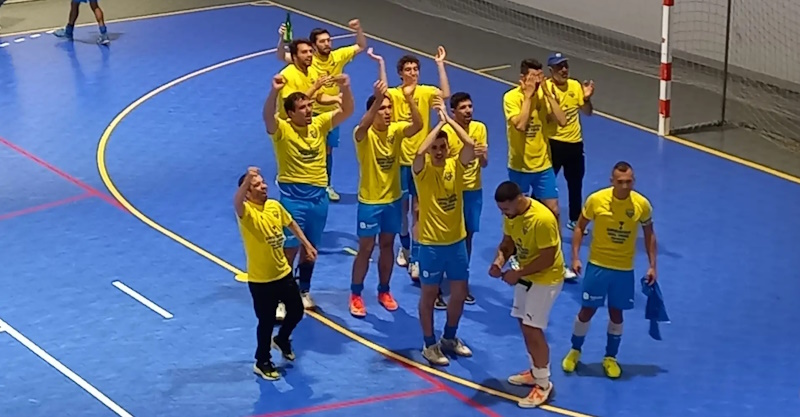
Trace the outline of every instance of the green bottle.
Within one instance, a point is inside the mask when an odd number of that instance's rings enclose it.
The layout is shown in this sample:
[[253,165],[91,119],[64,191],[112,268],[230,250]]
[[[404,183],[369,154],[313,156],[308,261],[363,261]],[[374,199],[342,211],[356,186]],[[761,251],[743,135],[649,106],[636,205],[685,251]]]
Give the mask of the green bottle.
[[284,22],[285,28],[285,32],[283,36],[283,42],[287,44],[292,42],[293,37],[292,34],[291,16],[289,12],[287,12],[286,17],[285,24]]

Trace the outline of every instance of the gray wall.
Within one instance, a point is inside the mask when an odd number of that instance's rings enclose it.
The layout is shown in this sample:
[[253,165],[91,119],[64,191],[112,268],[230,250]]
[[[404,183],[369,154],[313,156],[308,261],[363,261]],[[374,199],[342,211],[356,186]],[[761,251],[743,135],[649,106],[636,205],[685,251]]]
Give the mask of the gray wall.
[[[800,0],[733,0],[730,61],[732,65],[795,83],[800,83],[800,7]],[[522,5],[579,22],[600,27],[657,44],[661,40],[662,0],[507,0]],[[672,43],[676,55],[683,51],[719,61],[723,60],[727,0],[676,0],[673,8]]]

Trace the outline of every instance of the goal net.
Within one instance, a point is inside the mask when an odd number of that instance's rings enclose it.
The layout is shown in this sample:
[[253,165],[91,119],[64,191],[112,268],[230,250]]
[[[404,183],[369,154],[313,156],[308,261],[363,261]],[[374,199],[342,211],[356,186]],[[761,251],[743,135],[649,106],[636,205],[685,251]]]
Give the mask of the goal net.
[[[800,151],[800,0],[709,0],[675,0],[671,8],[670,41],[673,59],[672,82],[672,134],[681,134],[715,128],[733,127],[749,129],[785,147]],[[387,0],[406,8],[459,23],[608,66],[658,79],[662,29],[662,0],[624,0],[599,1],[591,0]],[[658,120],[658,87],[653,90],[653,128]]]

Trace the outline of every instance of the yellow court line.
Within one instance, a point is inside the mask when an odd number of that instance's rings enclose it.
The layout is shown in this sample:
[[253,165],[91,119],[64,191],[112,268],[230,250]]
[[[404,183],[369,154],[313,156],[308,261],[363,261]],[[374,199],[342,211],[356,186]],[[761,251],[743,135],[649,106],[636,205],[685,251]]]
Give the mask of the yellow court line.
[[[142,20],[164,17],[186,14],[214,10],[235,7],[251,5],[251,2],[241,2],[239,3],[233,3],[224,5],[212,6],[168,12],[157,13],[131,17],[107,20],[105,24]],[[8,33],[0,33],[0,38],[5,37],[11,37],[21,35],[44,32],[60,28],[49,27]],[[90,23],[78,24],[74,27],[78,28],[97,25],[97,23],[94,22]],[[270,6],[274,5],[270,1]]]
[[[103,133],[98,143],[96,159],[99,174],[104,184],[114,198],[134,216],[147,225],[187,248],[234,274],[237,281],[244,281],[245,272],[226,261],[209,252],[151,219],[136,208],[122,195],[112,180],[107,168],[105,155],[108,144],[114,131],[125,118],[137,108],[153,97],[175,86],[188,80],[232,64],[276,52],[276,48],[253,53],[235,58],[198,70],[169,82],[149,92],[126,107],[112,120]],[[318,313],[308,311],[308,315],[334,330],[367,347],[387,357],[404,364],[437,376],[453,383],[515,402],[519,401],[520,397],[481,385],[469,380],[452,375],[404,357],[353,332]],[[540,409],[571,417],[594,417],[590,415],[549,405],[542,405]],[[334,39],[354,36],[354,34],[335,36]]]
[[511,65],[509,64],[503,64],[505,65],[501,65],[484,68],[474,70],[480,73],[484,73],[501,70],[506,69],[511,67]]
[[[673,135],[663,136],[666,139],[694,149],[755,169],[800,185],[800,177],[795,176],[752,161],[748,160]],[[605,113],[594,110],[594,114],[625,125],[659,136],[658,131],[649,127]],[[346,26],[313,14],[274,2],[271,2],[275,7],[290,11],[336,27],[348,29]],[[367,37],[395,47],[433,59],[433,55],[429,53],[367,33]],[[454,62],[447,61],[449,65],[480,76],[511,86],[517,85],[506,80]]]

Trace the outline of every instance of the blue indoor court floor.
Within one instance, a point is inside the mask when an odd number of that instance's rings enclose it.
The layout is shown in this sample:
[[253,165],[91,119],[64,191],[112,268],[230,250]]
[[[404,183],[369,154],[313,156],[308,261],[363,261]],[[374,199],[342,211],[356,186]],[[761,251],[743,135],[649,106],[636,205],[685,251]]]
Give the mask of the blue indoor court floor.
[[[111,47],[95,46],[96,26],[80,27],[73,44],[48,35],[0,40],[0,114],[0,416],[269,417],[307,415],[324,417],[361,415],[514,416],[688,416],[775,417],[800,415],[800,366],[796,359],[800,337],[793,304],[800,293],[796,257],[800,230],[800,179],[779,177],[656,136],[637,127],[599,116],[583,118],[587,159],[586,192],[606,186],[612,164],[627,159],[636,169],[637,188],[653,202],[659,245],[659,274],[672,324],[662,325],[663,341],[651,340],[637,283],[636,308],[627,315],[620,356],[623,378],[609,381],[602,373],[606,318],[603,312],[594,320],[576,376],[560,371],[580,299],[579,284],[568,284],[555,305],[547,333],[551,347],[552,379],[559,393],[551,405],[539,410],[520,410],[512,399],[528,392],[505,383],[507,376],[529,366],[517,324],[509,315],[512,289],[485,274],[501,238],[500,216],[492,199],[493,186],[506,179],[506,146],[501,100],[509,85],[458,65],[447,66],[452,91],[468,91],[476,104],[475,118],[489,126],[490,166],[484,172],[484,209],[472,263],[471,287],[478,303],[467,307],[458,332],[475,354],[435,371],[421,358],[417,306],[418,290],[399,267],[394,270],[393,291],[402,308],[390,314],[375,301],[376,269],[372,264],[365,293],[369,314],[365,320],[350,317],[348,305],[351,256],[345,248],[355,247],[357,170],[350,136],[378,74],[376,64],[363,53],[347,67],[356,99],[356,113],[342,128],[342,146],[335,152],[334,183],[343,200],[332,204],[313,286],[320,311],[306,315],[293,336],[298,357],[278,383],[259,380],[251,373],[256,324],[248,289],[233,278],[246,263],[231,203],[237,180],[249,164],[260,166],[267,180],[275,176],[274,156],[260,116],[272,75],[282,69],[271,48],[287,11],[274,5],[241,5],[110,23]],[[329,29],[339,46],[353,41],[350,31],[296,12],[291,19],[297,35],[319,26]],[[368,44],[386,59],[392,83],[399,82],[391,67],[408,49],[372,38]],[[423,83],[438,83],[431,56],[421,54]],[[639,274],[646,269],[646,256],[641,249],[636,264]],[[437,328],[443,327],[444,313],[436,312]],[[567,254],[570,233],[564,228]],[[597,94],[623,94],[599,89]]]

